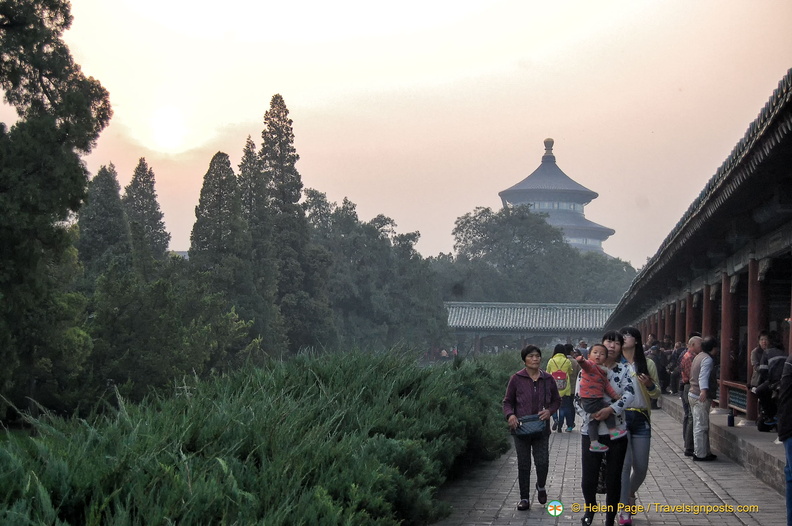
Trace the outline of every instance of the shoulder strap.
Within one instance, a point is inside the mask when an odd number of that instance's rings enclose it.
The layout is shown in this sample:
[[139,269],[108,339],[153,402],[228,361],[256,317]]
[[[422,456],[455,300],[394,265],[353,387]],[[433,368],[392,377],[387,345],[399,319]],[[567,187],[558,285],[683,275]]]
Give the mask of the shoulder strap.
[[[543,376],[544,389],[545,393],[542,409],[546,408],[549,404],[550,400],[549,401],[550,395],[550,387],[549,382],[547,378]],[[552,375],[551,378],[552,380]]]

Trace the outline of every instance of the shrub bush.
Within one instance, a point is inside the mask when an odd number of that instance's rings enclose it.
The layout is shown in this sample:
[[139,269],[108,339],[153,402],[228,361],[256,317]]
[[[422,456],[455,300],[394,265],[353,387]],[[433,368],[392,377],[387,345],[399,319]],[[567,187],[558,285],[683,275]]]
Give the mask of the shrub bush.
[[35,436],[0,442],[0,519],[3,523],[26,524],[148,525],[167,524],[420,524],[441,518],[446,510],[433,499],[434,490],[444,482],[454,461],[464,454],[493,459],[509,447],[499,404],[514,361],[493,356],[422,367],[411,356],[397,353],[374,354],[357,351],[338,354],[310,353],[208,381],[181,380],[174,396],[151,396],[138,406],[119,402],[87,419],[41,418],[33,421]]

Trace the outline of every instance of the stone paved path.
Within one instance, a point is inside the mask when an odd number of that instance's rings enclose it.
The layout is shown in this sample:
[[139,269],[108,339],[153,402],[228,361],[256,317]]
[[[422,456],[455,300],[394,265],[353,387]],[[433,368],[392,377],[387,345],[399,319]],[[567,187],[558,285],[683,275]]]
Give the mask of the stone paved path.
[[[727,525],[785,526],[785,499],[778,489],[766,485],[741,466],[721,455],[715,462],[695,463],[681,452],[681,425],[661,409],[652,412],[653,433],[649,473],[637,496],[637,503],[648,509],[634,517],[633,525],[674,525],[678,526]],[[461,477],[441,489],[440,498],[452,504],[453,514],[436,525],[442,526],[529,525],[579,525],[583,512],[572,510],[583,503],[580,487],[580,435],[577,428],[572,433],[552,434],[550,446],[550,473],[547,486],[549,501],[558,500],[564,505],[564,512],[558,517],[551,517],[545,508],[537,503],[534,491],[530,511],[518,511],[514,508],[519,499],[516,460],[513,448],[499,459],[474,466]],[[684,513],[662,510],[658,506],[693,505],[734,506],[733,513]],[[597,513],[594,524],[603,525],[604,513]],[[752,506],[747,511],[737,511],[737,506]],[[531,479],[535,484],[535,471]]]

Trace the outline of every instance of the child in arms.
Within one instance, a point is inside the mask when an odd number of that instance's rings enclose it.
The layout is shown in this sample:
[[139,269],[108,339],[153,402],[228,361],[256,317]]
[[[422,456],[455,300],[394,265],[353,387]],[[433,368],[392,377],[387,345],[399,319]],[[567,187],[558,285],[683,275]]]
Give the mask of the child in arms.
[[[608,451],[608,446],[600,443],[598,439],[599,435],[598,430],[600,422],[593,418],[593,414],[600,410],[610,406],[602,399],[606,395],[614,400],[621,398],[621,393],[617,392],[611,384],[607,375],[608,371],[603,365],[606,358],[606,350],[601,346],[595,346],[590,350],[588,361],[581,356],[575,356],[581,367],[581,373],[579,383],[579,393],[581,406],[589,415],[588,432],[590,440],[590,452],[604,452]],[[616,428],[615,417],[611,413],[605,421],[609,431],[609,436],[612,441],[626,436],[627,431]]]

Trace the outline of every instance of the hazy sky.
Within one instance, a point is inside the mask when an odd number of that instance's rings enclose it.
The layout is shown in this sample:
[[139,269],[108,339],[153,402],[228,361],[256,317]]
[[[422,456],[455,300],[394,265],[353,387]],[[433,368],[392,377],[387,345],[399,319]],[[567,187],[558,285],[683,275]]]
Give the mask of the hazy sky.
[[409,0],[388,4],[366,0],[308,1],[72,0],[74,24],[65,37],[77,62],[109,90],[115,115],[86,164],[92,173],[112,161],[124,187],[142,156],[155,171],[158,195],[174,250],[187,250],[202,181],[214,152],[228,152],[236,168],[248,134],[260,146],[263,115],[273,94],[281,93],[291,113],[304,185],[327,193],[330,202],[350,198],[363,221],[382,213],[396,220],[398,232],[421,231],[418,248],[426,257],[452,251],[454,220],[478,206],[500,207],[498,193],[523,179],[540,164],[545,137],[554,137],[557,163],[570,177],[601,195],[586,208],[586,217],[617,231],[604,245],[607,252],[642,267],[746,131],[792,64],[792,4],[789,0],[453,1]]

